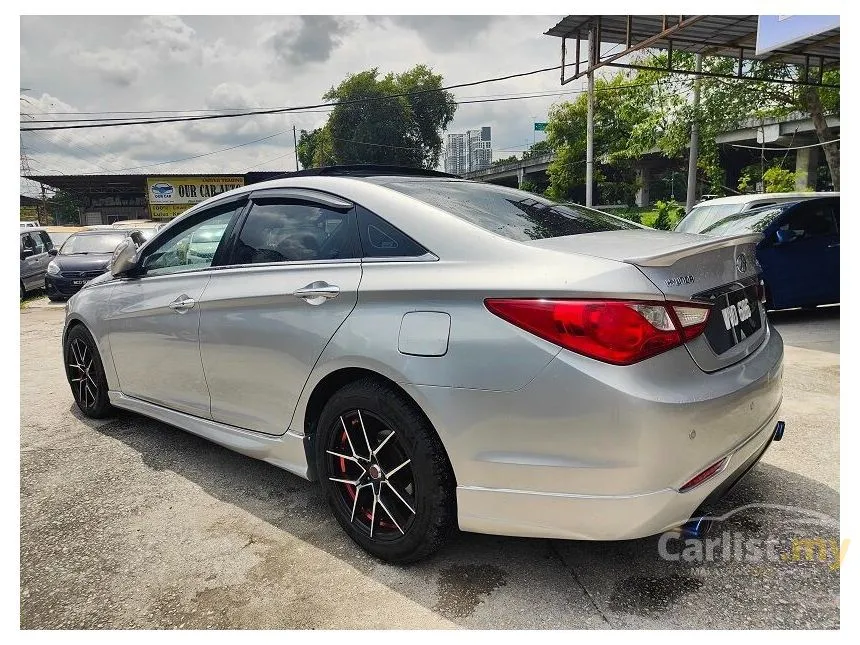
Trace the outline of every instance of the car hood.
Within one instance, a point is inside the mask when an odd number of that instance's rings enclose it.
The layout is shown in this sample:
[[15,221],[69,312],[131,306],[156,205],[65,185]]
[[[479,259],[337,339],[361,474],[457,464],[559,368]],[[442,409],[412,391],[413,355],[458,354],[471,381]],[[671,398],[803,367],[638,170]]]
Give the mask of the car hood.
[[112,254],[84,254],[80,255],[58,255],[54,258],[54,262],[58,265],[61,271],[86,271],[105,270],[108,268]]

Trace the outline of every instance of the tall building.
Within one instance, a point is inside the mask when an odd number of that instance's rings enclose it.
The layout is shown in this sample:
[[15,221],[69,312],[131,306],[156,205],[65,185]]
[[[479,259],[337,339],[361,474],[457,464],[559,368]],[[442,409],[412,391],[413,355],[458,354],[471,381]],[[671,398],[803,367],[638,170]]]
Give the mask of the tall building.
[[456,174],[462,174],[466,172],[488,168],[492,163],[491,127],[483,127],[478,130],[470,130],[464,133],[452,133],[447,135],[447,139],[444,160],[444,170],[449,173]]
[[467,171],[467,136],[463,133],[453,133],[447,135],[447,139],[444,160],[444,168],[445,172],[453,174],[462,174]]

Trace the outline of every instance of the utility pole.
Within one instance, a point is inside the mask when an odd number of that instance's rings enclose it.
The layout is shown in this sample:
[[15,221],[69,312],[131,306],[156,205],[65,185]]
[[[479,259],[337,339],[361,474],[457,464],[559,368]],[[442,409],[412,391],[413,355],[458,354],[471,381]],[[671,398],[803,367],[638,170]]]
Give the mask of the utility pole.
[[594,74],[593,67],[596,63],[596,57],[595,53],[598,49],[599,45],[595,42],[596,38],[595,28],[592,24],[588,32],[589,54],[588,63],[590,70],[587,74],[587,132],[586,167],[586,192],[585,205],[589,207],[593,205],[593,180],[594,148]]
[[[45,219],[45,224],[50,224],[50,220],[45,185],[41,181],[40,184],[42,199],[43,211]],[[39,224],[42,224],[41,220]]]
[[297,147],[296,128],[294,124],[292,130],[293,128],[294,147],[295,157],[296,171],[300,170],[299,169],[299,165]]
[[[695,204],[696,200],[696,184],[697,168],[699,148],[699,128],[698,121],[699,117],[698,112],[700,100],[700,77],[696,76],[693,85],[693,110],[694,116],[691,127],[690,147],[688,171],[686,203],[685,213],[689,213]],[[702,64],[702,54],[698,53],[695,56],[695,70],[697,73],[701,72]]]

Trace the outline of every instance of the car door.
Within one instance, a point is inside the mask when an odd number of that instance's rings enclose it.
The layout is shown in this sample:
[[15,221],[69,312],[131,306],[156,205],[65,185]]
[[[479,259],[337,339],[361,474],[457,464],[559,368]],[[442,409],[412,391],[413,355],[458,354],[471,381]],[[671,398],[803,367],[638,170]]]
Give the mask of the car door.
[[[839,302],[839,236],[834,206],[838,207],[838,200],[823,199],[802,202],[787,211],[772,224],[758,254],[774,306],[782,308]],[[782,241],[777,237],[780,230],[788,237]]]
[[[223,202],[205,209],[170,229],[144,249],[137,272],[131,277],[121,280],[112,293],[108,326],[111,350],[121,389],[124,394],[196,416],[210,418],[209,396],[199,352],[198,333],[201,311],[199,301],[210,278],[218,247],[231,223],[235,222],[247,199]],[[202,231],[206,232],[207,244],[201,246],[193,241]]]
[[361,275],[360,253],[353,205],[347,201],[314,191],[281,189],[252,194],[251,205],[232,234],[229,266],[215,270],[201,300],[200,345],[204,370],[211,397],[212,419],[226,424],[271,435],[284,434],[308,376],[329,340],[354,308]]
[[38,288],[42,286],[48,265],[51,259],[49,252],[53,247],[49,237],[44,231],[30,231],[21,233],[21,249],[22,253],[21,266],[21,278],[28,289]]

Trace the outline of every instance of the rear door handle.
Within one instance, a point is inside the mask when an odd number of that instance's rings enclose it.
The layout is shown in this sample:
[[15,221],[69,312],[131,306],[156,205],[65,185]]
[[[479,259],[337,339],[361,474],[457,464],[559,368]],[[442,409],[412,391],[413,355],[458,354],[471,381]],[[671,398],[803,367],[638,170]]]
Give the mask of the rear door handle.
[[840,244],[838,243],[839,242],[835,243],[828,245],[828,248],[839,248]]
[[303,299],[310,304],[321,304],[326,300],[334,298],[338,296],[340,292],[340,288],[336,285],[332,285],[324,281],[316,281],[294,291],[293,295],[298,298]]
[[191,309],[196,305],[196,301],[183,293],[167,306],[178,313],[184,313]]

